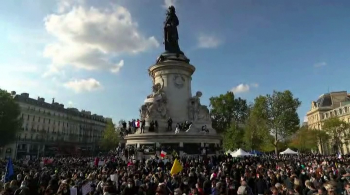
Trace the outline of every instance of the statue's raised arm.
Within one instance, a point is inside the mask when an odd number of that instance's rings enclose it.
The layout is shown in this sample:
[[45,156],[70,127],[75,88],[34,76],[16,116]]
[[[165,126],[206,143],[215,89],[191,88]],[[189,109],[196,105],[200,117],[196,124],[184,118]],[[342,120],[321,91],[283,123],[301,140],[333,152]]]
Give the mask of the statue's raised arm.
[[175,11],[175,7],[173,6],[171,6],[168,8],[166,21],[164,23],[164,43],[166,52],[181,54],[183,54],[184,53],[180,50],[178,42],[179,38],[177,28],[178,24],[179,26],[179,21]]

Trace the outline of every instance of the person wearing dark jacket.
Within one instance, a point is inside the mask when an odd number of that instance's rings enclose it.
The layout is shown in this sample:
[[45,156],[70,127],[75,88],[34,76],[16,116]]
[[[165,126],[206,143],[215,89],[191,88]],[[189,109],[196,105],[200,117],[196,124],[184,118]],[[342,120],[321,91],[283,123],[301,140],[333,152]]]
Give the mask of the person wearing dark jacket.
[[122,195],[133,195],[138,194],[138,190],[134,185],[133,181],[130,179],[128,179],[127,187],[123,189],[125,190],[122,191]]
[[266,181],[258,174],[257,177],[255,184],[255,190],[254,194],[259,195],[266,194],[264,193],[268,190],[268,186]]

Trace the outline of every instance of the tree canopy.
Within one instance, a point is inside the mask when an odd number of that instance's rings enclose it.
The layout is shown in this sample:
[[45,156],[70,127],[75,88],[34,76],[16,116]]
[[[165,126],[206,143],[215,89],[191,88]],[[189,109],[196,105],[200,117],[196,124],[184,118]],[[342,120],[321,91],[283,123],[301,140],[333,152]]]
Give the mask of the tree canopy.
[[297,112],[297,110],[301,104],[298,98],[294,98],[292,93],[288,90],[282,92],[274,91],[271,95],[261,96],[255,99],[254,105],[260,108],[255,114],[259,118],[263,119],[268,130],[269,134],[274,135],[274,144],[276,154],[278,154],[278,143],[285,140],[299,129],[300,121]]
[[243,124],[247,118],[248,114],[248,106],[246,100],[239,98],[235,98],[235,97],[234,93],[229,91],[225,94],[222,94],[218,96],[210,98],[210,106],[211,110],[210,114],[211,114],[213,128],[217,130],[218,133],[222,133],[229,129],[230,128],[232,124],[239,125],[239,124]]
[[288,139],[298,130],[300,121],[297,112],[297,110],[302,103],[296,98],[294,98],[292,93],[288,90],[281,92],[275,91],[271,94],[256,97],[252,105],[248,106],[246,100],[239,98],[235,98],[235,95],[231,92],[210,98],[211,114],[213,128],[224,135],[224,148],[227,149],[244,148],[250,150],[272,151],[270,150],[273,149],[277,152],[279,147],[286,147]]
[[264,107],[259,107],[262,105],[258,104],[253,104],[250,109],[249,116],[247,120],[246,121],[244,131],[245,131],[244,136],[244,141],[246,144],[247,149],[256,150],[263,150],[264,146],[266,146],[266,144],[270,144],[269,140],[271,140],[271,135],[269,135],[268,129],[266,124],[265,118],[261,118],[260,119],[259,114],[264,112]]
[[2,147],[8,144],[13,142],[16,138],[17,137],[17,133],[21,130],[22,123],[22,119],[20,118],[21,112],[20,107],[18,104],[8,92],[4,90],[0,89],[0,143],[0,147]]
[[304,152],[313,150],[317,150],[318,144],[318,139],[315,139],[315,138],[319,131],[320,130],[310,129],[306,126],[302,126],[295,134],[291,140],[290,144],[289,145],[290,147],[298,149],[300,152]]
[[243,141],[244,133],[244,129],[235,124],[231,124],[229,128],[224,133],[223,146],[225,150],[231,150],[243,147],[244,145],[244,139]]
[[323,123],[322,129],[329,135],[332,141],[333,148],[335,151],[333,152],[338,152],[342,150],[342,145],[344,144],[344,140],[348,140],[350,138],[350,134],[349,129],[350,125],[344,121],[336,117],[331,117],[333,118],[326,119]]
[[108,121],[107,124],[105,131],[104,129],[103,137],[101,141],[101,147],[106,150],[110,150],[114,149],[118,146],[119,142],[119,136],[115,129],[115,126],[113,122],[112,121]]

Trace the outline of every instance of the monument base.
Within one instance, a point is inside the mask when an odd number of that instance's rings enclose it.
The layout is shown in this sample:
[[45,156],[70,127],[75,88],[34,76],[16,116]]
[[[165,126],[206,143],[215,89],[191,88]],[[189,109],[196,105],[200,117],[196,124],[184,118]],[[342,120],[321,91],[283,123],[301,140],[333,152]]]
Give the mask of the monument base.
[[158,58],[156,62],[156,64],[169,61],[182,61],[186,63],[189,63],[190,61],[191,60],[187,58],[184,54],[185,53],[175,53],[165,52],[161,54]]
[[156,149],[154,154],[160,155],[160,152],[164,150],[170,155],[172,151],[176,151],[180,156],[185,154],[188,155],[204,155],[203,151],[209,151],[204,154],[207,155],[218,155],[220,146],[222,138],[218,135],[209,134],[205,134],[190,132],[185,132],[181,131],[180,133],[176,134],[174,132],[156,133],[151,132],[142,134],[132,134],[128,135],[124,138],[126,142],[126,146],[130,145],[136,147],[137,151],[141,151],[144,146],[154,146]]

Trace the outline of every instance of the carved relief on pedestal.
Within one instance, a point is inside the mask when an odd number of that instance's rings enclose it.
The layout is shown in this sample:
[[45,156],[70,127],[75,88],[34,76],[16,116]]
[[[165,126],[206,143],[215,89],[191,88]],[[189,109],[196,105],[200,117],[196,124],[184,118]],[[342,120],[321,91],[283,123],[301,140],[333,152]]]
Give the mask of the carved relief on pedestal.
[[204,105],[201,105],[199,111],[197,119],[200,120],[204,121],[208,121],[210,120],[210,116],[208,107]]
[[180,74],[176,74],[175,76],[174,74],[173,80],[175,87],[179,88],[179,89],[183,87],[185,82],[185,78],[181,75]]
[[201,105],[200,100],[201,95],[202,97],[202,92],[199,91],[195,93],[197,94],[191,98],[190,97],[189,106],[189,119],[192,121],[208,121],[210,120],[209,109],[208,110],[207,106]]
[[158,83],[153,85],[152,88],[152,94],[148,95],[147,98],[146,102],[143,106],[142,104],[140,111],[140,115],[141,119],[150,118],[155,119],[162,118],[166,118],[167,116],[167,98],[165,93],[163,89],[164,87],[164,80],[161,74],[160,77],[162,81],[162,83]]
[[141,107],[140,111],[140,115],[141,119],[149,118],[154,119],[158,119],[162,118],[163,119],[167,117],[167,108],[166,101],[162,100],[156,100],[153,102],[147,102],[143,105]]

